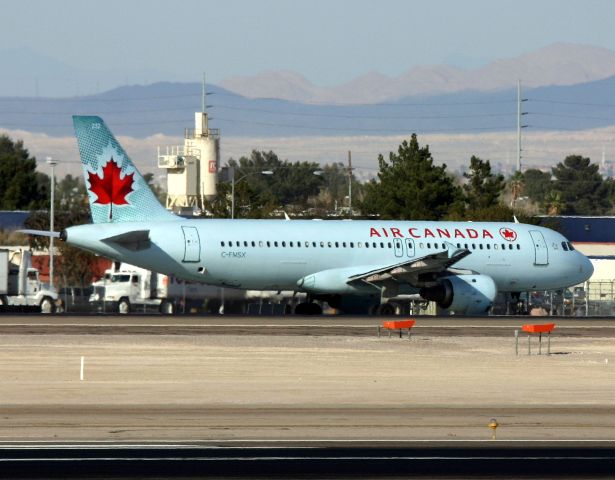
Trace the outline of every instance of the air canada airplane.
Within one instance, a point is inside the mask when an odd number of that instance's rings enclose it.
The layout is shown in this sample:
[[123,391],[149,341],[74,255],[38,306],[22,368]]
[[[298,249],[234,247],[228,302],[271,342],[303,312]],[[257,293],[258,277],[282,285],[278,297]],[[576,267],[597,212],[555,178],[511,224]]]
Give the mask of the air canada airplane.
[[161,205],[130,159],[100,117],[92,116],[73,116],[74,124],[88,192],[93,223],[70,227],[61,232],[25,231],[29,233],[58,237],[67,243],[109,258],[180,278],[218,286],[258,290],[288,290],[307,293],[307,301],[296,307],[297,314],[320,314],[322,308],[313,300],[322,300],[343,312],[376,311],[382,314],[395,313],[390,299],[402,295],[418,295],[455,314],[477,315],[488,312],[498,292],[516,292],[559,289],[585,282],[594,271],[590,261],[557,232],[538,226],[516,223],[350,220],[352,221],[187,219],[172,214]]

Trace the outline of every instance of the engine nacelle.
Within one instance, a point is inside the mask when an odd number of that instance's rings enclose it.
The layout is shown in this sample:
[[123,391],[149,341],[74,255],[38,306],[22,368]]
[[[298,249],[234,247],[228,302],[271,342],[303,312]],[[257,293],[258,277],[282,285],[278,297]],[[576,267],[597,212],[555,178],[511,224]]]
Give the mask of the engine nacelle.
[[441,279],[439,285],[431,287],[425,287],[420,290],[420,296],[429,301],[435,301],[442,308],[452,311],[457,314],[476,315],[482,315],[487,313],[493,302],[497,294],[497,288],[492,278],[486,275],[475,274],[477,275],[454,275]]

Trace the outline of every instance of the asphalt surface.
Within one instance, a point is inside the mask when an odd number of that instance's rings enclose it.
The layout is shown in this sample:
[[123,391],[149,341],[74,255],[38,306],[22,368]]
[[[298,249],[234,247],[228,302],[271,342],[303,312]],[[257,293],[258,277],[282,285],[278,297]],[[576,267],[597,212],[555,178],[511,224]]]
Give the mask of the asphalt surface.
[[[401,320],[401,317],[301,316],[213,316],[111,315],[5,315],[0,315],[0,334],[36,334],[51,335],[55,334],[140,335],[258,335],[375,336],[384,320]],[[581,317],[445,317],[416,316],[412,333],[433,336],[510,336],[524,324],[547,323],[556,323],[555,335],[562,336],[589,337],[615,337],[615,318]],[[381,329],[381,335],[388,335],[388,331]]]
[[345,478],[349,477],[372,478],[466,478],[471,475],[486,478],[577,478],[610,477],[615,469],[615,446],[579,444],[549,446],[533,443],[502,444],[498,443],[426,444],[416,442],[405,445],[363,445],[351,447],[330,446],[326,447],[272,445],[268,447],[221,446],[193,444],[61,444],[0,445],[0,473],[4,478],[175,478],[179,477],[208,478],[235,478],[240,476],[250,478]]
[[[578,393],[590,373],[602,382],[608,381],[609,366],[600,359],[615,333],[615,320],[604,318],[508,317],[417,317],[413,335],[422,338],[421,343],[381,342],[364,344],[385,367],[388,356],[433,369],[433,375],[446,375],[447,359],[433,354],[438,348],[469,377],[458,388],[494,389],[489,373],[496,371],[511,381],[515,369],[526,366],[546,374],[545,382],[521,383],[530,393],[555,402],[529,405],[503,403],[488,393],[482,405],[454,405],[460,391],[452,384],[446,394],[436,385],[437,404],[413,404],[410,395],[405,406],[384,408],[357,400],[357,405],[314,403],[282,405],[281,393],[302,399],[321,384],[325,395],[356,387],[357,394],[373,390],[376,399],[388,399],[399,381],[428,386],[428,379],[416,374],[381,370],[383,387],[369,387],[367,372],[355,372],[353,361],[364,370],[370,363],[348,349],[343,337],[375,337],[384,317],[293,317],[111,315],[0,315],[0,333],[6,341],[0,367],[3,385],[0,397],[6,399],[11,390],[29,400],[24,403],[3,402],[0,414],[0,478],[174,478],[178,477],[321,478],[466,478],[471,475],[486,478],[610,478],[615,471],[614,408],[608,400],[581,399]],[[474,341],[471,337],[509,337],[526,323],[556,323],[555,335],[586,344],[566,343],[550,361],[545,357],[517,357],[508,368],[492,345]],[[93,359],[88,356],[85,384],[63,367],[75,343],[87,346]],[[211,388],[248,392],[247,400],[225,393],[228,404],[190,403],[183,397],[196,387],[215,398]],[[319,364],[328,360],[305,356],[311,353],[334,355],[331,361],[349,362],[348,380],[327,370],[316,376]],[[446,338],[466,337],[471,346],[463,355],[447,348]],[[485,419],[493,415],[500,421],[497,440],[491,440]],[[268,388],[275,405],[251,403]],[[286,360],[309,358],[314,370]],[[608,383],[594,384],[596,392],[613,390]],[[572,362],[579,362],[578,377],[570,375]],[[193,364],[184,372],[184,352]],[[481,354],[492,364],[480,365]],[[410,358],[404,352],[407,344],[412,346]],[[219,357],[220,367],[207,362]],[[302,338],[321,337],[306,344]],[[131,362],[133,358],[145,363],[141,367]],[[440,337],[434,344],[427,337]],[[249,336],[260,336],[257,344]]]

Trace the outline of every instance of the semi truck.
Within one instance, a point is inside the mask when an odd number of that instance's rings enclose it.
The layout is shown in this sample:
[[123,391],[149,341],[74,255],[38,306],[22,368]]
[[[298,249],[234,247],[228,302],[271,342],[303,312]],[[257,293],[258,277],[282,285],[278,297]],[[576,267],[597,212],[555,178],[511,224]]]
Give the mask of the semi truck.
[[180,281],[173,277],[143,269],[126,263],[114,263],[112,268],[107,270],[102,278],[92,284],[93,290],[89,300],[95,310],[125,314],[132,312],[157,310],[161,313],[168,314],[180,313],[204,310],[210,303],[208,310],[216,313],[223,302],[231,302],[242,300],[246,294],[242,291],[234,289],[224,289],[199,283]]
[[56,290],[40,281],[38,269],[32,267],[30,250],[20,249],[16,250],[0,249],[0,304],[3,310],[11,310],[15,307],[30,306],[40,308],[41,313],[54,313],[58,299],[58,294]]

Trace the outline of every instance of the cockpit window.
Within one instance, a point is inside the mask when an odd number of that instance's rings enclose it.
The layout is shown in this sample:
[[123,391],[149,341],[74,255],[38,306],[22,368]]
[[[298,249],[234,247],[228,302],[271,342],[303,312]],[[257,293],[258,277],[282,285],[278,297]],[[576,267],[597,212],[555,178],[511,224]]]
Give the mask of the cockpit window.
[[570,250],[571,251],[575,250],[575,249],[572,244],[571,242],[567,242],[568,247]]
[[564,251],[568,251],[569,249],[567,243],[568,242],[562,242],[562,247]]

